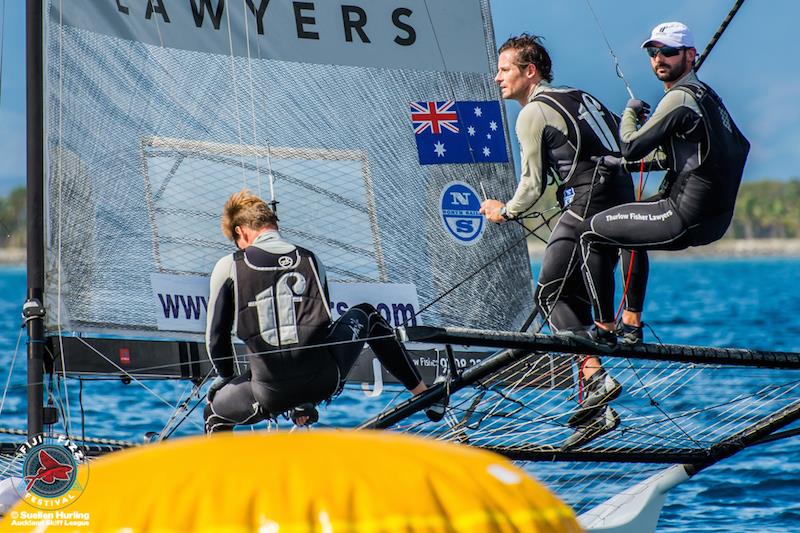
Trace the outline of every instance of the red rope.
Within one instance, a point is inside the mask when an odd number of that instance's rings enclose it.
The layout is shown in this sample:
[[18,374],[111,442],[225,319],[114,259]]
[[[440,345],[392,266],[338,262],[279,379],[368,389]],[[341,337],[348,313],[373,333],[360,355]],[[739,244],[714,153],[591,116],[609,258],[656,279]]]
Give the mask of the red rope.
[[[622,296],[618,309],[615,316],[615,321],[619,319],[625,303],[631,277],[635,254],[633,250],[631,254]],[[643,190],[644,160],[640,161],[640,178],[636,200],[640,201]]]

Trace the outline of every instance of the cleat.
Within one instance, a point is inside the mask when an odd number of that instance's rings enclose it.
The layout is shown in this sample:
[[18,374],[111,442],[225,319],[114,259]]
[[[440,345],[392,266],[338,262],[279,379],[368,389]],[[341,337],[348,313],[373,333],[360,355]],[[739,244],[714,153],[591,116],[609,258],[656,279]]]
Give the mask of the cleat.
[[597,416],[603,406],[617,398],[621,392],[622,386],[602,368],[601,368],[586,380],[585,395],[577,410],[571,415],[567,423],[568,426],[573,427],[580,426],[588,420]]
[[596,416],[577,428],[574,433],[563,442],[561,446],[562,451],[569,450],[586,444],[600,436],[610,432],[617,428],[620,423],[620,418],[617,412],[611,407],[606,405]]
[[623,345],[630,346],[638,345],[643,343],[643,326],[633,326],[625,324],[621,320],[617,322],[616,330],[616,334],[618,338],[618,342]]
[[573,341],[581,345],[598,349],[605,352],[610,352],[616,350],[617,346],[617,337],[615,332],[606,330],[595,326],[588,330],[566,330],[556,333],[556,336]]
[[308,417],[307,421],[302,426],[310,426],[319,420],[319,414],[313,403],[304,403],[288,411],[288,418],[292,420],[293,424],[297,426],[301,426],[298,422],[298,419],[302,417]]

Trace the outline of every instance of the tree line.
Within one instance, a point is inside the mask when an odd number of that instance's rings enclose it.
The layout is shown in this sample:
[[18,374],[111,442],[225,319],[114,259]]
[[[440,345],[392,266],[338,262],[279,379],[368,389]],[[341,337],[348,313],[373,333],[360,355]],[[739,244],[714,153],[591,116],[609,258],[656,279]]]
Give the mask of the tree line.
[[[800,178],[794,178],[788,181],[764,180],[743,183],[740,189],[736,205],[734,219],[725,238],[740,239],[800,238]],[[24,247],[26,239],[26,196],[25,187],[17,187],[0,199],[0,247]],[[554,187],[547,187],[546,196],[539,202],[543,209],[555,204]]]

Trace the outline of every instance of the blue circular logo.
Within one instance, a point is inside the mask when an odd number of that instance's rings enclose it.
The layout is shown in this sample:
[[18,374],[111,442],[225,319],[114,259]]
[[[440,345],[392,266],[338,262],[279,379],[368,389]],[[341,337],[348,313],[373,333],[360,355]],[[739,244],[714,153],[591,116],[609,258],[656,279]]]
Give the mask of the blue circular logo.
[[451,182],[443,190],[440,199],[440,215],[444,226],[452,237],[461,244],[468,245],[474,244],[481,236],[485,227],[485,218],[479,212],[481,202],[477,191],[468,184],[461,182]]

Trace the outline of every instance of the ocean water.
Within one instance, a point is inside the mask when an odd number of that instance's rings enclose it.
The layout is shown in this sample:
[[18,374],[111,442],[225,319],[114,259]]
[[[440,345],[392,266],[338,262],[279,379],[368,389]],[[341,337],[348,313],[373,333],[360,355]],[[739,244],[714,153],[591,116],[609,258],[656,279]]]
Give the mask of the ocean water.
[[[651,274],[644,317],[664,342],[714,346],[728,346],[800,352],[800,259],[676,259],[658,258],[651,261]],[[751,448],[705,470],[670,493],[659,523],[659,531],[723,532],[800,531],[800,436]],[[178,398],[184,397],[189,390],[185,382],[153,382],[125,384],[116,380],[84,382],[81,392],[75,380],[67,380],[66,389],[73,432],[85,431],[86,435],[139,441],[147,431],[158,431],[168,419]],[[1,268],[0,273],[0,387],[10,383],[0,416],[0,426],[25,428],[25,339],[20,312],[25,293],[25,271],[20,268]],[[347,391],[323,412],[323,418],[351,427],[379,410],[389,399],[368,400],[358,390]],[[175,435],[200,433],[201,416],[197,408],[181,426]],[[85,423],[81,427],[81,410]]]

